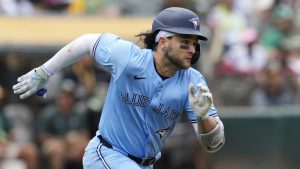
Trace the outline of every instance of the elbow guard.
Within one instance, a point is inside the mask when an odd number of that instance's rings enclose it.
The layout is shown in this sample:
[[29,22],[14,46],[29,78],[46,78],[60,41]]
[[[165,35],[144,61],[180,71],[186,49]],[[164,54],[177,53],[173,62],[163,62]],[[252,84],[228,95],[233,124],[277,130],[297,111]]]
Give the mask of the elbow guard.
[[218,123],[214,129],[208,133],[202,134],[197,134],[197,138],[200,143],[205,150],[210,153],[212,153],[216,152],[222,148],[225,143],[224,127],[222,121],[217,117],[216,119]]

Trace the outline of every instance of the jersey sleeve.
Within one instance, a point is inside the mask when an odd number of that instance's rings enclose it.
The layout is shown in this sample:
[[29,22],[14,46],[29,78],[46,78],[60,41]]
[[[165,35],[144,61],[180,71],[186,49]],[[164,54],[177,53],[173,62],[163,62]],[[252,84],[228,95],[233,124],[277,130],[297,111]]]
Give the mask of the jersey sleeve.
[[134,44],[128,41],[124,40],[117,36],[109,33],[105,33],[100,36],[96,42],[93,48],[92,55],[98,64],[102,65],[103,67],[111,72],[113,78],[115,78],[119,77],[127,65],[132,54],[137,48]]
[[[200,82],[204,84],[204,85],[208,87],[206,82],[202,74],[194,71],[195,72],[191,73],[191,77],[190,82],[191,82],[196,86],[196,84],[200,83]],[[193,110],[189,104],[188,97],[187,95],[187,98],[185,106],[185,110],[187,114],[188,120],[192,123],[196,123],[196,116]],[[208,115],[212,117],[216,117],[218,116],[216,108],[215,108],[213,104],[208,112]],[[195,87],[196,93],[198,89],[198,87]]]

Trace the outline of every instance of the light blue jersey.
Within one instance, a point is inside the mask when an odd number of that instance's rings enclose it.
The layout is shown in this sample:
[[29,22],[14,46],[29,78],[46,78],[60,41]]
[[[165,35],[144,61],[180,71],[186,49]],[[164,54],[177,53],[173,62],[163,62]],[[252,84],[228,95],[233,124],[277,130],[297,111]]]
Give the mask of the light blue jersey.
[[[178,71],[174,76],[163,80],[156,71],[154,62],[153,51],[148,49],[142,49],[130,42],[126,41],[115,35],[111,34],[103,34],[95,44],[92,55],[96,61],[110,71],[112,76],[105,103],[103,109],[97,134],[103,137],[122,153],[126,154],[128,153],[141,158],[150,157],[155,157],[161,150],[163,144],[172,131],[182,112],[187,112],[187,116],[192,123],[196,123],[196,117],[189,105],[188,96],[188,86],[190,82],[197,84],[200,82],[206,84],[205,80],[199,72],[192,68]],[[216,108],[212,108],[209,112],[209,116],[217,116]]]

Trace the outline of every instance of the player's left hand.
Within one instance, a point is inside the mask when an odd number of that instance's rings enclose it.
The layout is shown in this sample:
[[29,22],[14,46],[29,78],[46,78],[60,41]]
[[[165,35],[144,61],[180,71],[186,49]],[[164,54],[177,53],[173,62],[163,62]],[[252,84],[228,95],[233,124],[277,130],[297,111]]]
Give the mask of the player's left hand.
[[199,119],[204,120],[208,118],[208,112],[211,107],[213,103],[213,100],[212,95],[209,90],[204,84],[200,83],[199,83],[196,85],[200,88],[199,89],[197,93],[195,93],[194,85],[195,84],[191,83],[189,85],[189,102],[194,112],[198,117]]
[[26,74],[22,76],[17,79],[18,83],[17,84],[13,86],[14,94],[21,94],[20,97],[20,99],[24,99],[28,97],[37,92],[39,92],[39,95],[44,95],[46,91],[46,84],[48,83],[49,77],[50,75],[45,72],[42,67],[39,67],[32,70]]

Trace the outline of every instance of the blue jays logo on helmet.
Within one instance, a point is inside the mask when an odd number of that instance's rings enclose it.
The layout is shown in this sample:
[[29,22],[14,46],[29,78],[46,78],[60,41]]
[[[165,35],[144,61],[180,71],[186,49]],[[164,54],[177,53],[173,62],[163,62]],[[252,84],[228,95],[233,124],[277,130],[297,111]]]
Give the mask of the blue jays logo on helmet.
[[193,23],[195,30],[199,30],[200,28],[200,22],[199,18],[193,18],[189,20],[189,21]]
[[159,30],[169,31],[170,32],[179,34],[194,35],[198,36],[199,39],[205,41],[207,40],[207,37],[203,36],[200,31],[200,20],[196,13],[190,10],[184,8],[176,7],[171,7],[165,9],[156,15],[152,24],[152,32]]

